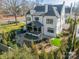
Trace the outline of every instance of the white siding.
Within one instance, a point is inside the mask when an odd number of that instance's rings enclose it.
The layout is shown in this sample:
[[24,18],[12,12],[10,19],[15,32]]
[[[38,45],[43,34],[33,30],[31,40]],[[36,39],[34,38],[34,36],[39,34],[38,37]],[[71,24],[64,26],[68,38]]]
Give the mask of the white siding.
[[[43,21],[44,27],[44,34],[48,36],[52,36],[55,37],[56,35],[56,30],[57,18],[54,16],[45,16],[44,19],[44,23]],[[53,24],[46,24],[46,19],[53,19]],[[50,33],[46,30],[48,30],[48,27],[53,28],[54,28],[54,33]]]
[[56,34],[58,34],[62,31],[61,26],[61,19],[59,18],[58,17],[57,22]]

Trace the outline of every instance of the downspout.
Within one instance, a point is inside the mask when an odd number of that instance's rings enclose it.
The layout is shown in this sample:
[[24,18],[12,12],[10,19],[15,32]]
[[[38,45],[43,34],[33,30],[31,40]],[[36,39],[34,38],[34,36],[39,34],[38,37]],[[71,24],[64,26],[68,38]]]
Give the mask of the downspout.
[[[42,39],[44,36],[44,26],[42,28]],[[44,24],[43,19],[44,21],[44,16],[43,14],[42,22],[43,26]]]

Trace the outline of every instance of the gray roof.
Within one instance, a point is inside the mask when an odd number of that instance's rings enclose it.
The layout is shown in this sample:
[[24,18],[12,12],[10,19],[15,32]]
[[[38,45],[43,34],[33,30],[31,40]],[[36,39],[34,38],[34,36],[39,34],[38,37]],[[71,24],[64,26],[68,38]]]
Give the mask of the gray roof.
[[54,13],[53,6],[52,5],[48,5],[48,12],[44,15],[49,16],[55,16],[55,11]]
[[48,12],[45,14],[48,16],[55,16],[55,11],[54,13],[53,7],[56,7],[59,14],[61,15],[61,13],[63,5],[59,4],[61,5],[48,5]]
[[[60,4],[56,5],[48,5],[48,12],[44,14],[47,16],[56,16],[54,11],[53,7],[56,7],[59,14],[61,15],[61,11],[62,11],[63,4]],[[45,5],[43,6],[37,6],[33,9],[37,12],[44,12],[45,10]],[[26,14],[30,14],[30,10],[29,12]]]
[[70,13],[71,9],[71,7],[66,7],[65,9],[65,13]]
[[33,9],[37,11],[35,12],[44,12],[45,10],[45,6],[37,6]]
[[30,22],[30,23],[26,25],[28,26],[32,26],[32,25],[39,28],[43,26],[43,24],[42,24],[38,21],[32,21],[34,22]]

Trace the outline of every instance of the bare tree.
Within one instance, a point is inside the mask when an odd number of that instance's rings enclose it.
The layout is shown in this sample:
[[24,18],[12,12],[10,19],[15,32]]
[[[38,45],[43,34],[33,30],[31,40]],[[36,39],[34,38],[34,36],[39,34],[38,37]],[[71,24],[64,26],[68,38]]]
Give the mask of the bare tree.
[[22,0],[21,5],[21,9],[22,13],[26,18],[26,13],[30,10],[34,8],[35,3],[30,2],[25,0]]
[[8,15],[12,15],[16,18],[15,19],[17,25],[17,15],[19,15],[20,9],[21,2],[20,4],[18,0],[4,0],[3,6],[5,13],[10,14]]

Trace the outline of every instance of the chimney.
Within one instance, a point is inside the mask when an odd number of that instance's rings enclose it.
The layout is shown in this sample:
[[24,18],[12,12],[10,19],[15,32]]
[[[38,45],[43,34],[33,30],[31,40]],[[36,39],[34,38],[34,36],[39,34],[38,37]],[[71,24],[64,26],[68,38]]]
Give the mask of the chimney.
[[49,12],[48,11],[48,6],[49,5],[45,4],[45,13]]
[[72,4],[71,2],[70,13],[71,17],[72,15],[72,11],[73,13],[72,8],[73,10]]

